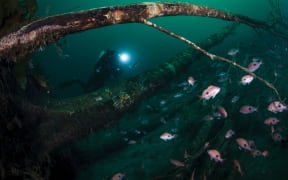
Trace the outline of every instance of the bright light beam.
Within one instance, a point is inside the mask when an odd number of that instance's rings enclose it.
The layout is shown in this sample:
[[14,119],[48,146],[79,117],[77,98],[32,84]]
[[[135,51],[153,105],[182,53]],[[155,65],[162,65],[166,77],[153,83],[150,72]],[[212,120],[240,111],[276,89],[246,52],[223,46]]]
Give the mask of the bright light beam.
[[122,63],[126,63],[129,62],[130,58],[129,54],[125,53],[121,53],[120,55],[119,53],[120,60]]

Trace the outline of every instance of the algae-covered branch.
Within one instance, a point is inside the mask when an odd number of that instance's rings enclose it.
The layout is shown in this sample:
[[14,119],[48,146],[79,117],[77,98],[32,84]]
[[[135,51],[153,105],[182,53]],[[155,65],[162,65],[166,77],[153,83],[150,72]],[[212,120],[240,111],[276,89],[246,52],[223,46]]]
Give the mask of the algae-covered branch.
[[54,42],[66,35],[69,34],[86,30],[115,24],[126,23],[138,23],[142,21],[142,19],[149,19],[157,17],[182,15],[193,16],[201,16],[221,19],[245,24],[254,28],[260,28],[277,33],[281,35],[285,35],[285,33],[282,34],[271,28],[264,22],[252,19],[248,17],[233,14],[207,7],[198,5],[178,3],[146,3],[142,4],[139,4],[123,6],[108,7],[67,14],[52,16],[34,21],[24,26],[19,30],[4,37],[0,41],[0,61],[16,62],[18,56],[19,57],[24,56],[36,49],[46,45],[48,43]]

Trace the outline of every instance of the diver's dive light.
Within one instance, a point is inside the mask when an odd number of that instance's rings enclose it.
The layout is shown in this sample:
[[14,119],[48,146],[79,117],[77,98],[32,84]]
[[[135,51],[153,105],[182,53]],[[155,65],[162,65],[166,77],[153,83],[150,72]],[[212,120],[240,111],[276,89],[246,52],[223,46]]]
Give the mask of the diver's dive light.
[[128,63],[130,60],[130,55],[127,53],[120,53],[119,56],[121,62],[124,63]]

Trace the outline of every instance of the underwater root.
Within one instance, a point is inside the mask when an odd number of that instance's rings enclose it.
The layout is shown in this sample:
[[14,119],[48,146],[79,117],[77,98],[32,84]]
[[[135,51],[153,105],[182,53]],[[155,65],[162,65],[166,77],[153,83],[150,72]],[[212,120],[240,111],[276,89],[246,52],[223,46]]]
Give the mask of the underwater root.
[[213,60],[217,59],[230,64],[253,76],[255,78],[264,83],[268,88],[272,89],[277,96],[280,101],[282,100],[278,91],[274,85],[270,83],[266,80],[252,72],[251,72],[246,68],[235,62],[229,59],[219,56],[210,53],[196,44],[197,43],[192,42],[189,40],[166,29],[156,24],[146,20],[147,19],[143,19],[142,22],[146,25],[147,25],[167,34],[184,42],[193,47],[198,51],[199,51],[210,58],[212,60]]
[[198,16],[216,18],[228,21],[232,21],[245,24],[253,28],[258,28],[263,29],[276,35],[284,38],[288,38],[286,30],[279,31],[277,28],[271,26],[264,22],[249,18],[249,17],[238,15],[203,6],[186,3],[143,3],[141,4],[137,4],[122,6],[116,6],[100,8],[85,11],[69,13],[47,17],[34,21],[24,26],[15,32],[3,37],[0,41],[0,61],[15,62],[20,58],[47,44],[58,40],[66,35],[94,28],[117,24],[141,22],[145,19],[147,20],[153,18],[167,16],[187,15],[188,16]]

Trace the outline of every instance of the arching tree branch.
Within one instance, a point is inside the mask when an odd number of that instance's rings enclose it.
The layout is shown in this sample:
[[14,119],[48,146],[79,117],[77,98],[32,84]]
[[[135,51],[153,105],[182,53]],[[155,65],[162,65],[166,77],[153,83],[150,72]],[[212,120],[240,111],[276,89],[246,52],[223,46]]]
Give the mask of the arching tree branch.
[[243,16],[228,13],[208,7],[190,4],[178,3],[145,3],[141,4],[113,7],[108,7],[84,11],[53,16],[40,19],[32,22],[24,26],[19,30],[4,37],[0,41],[0,61],[16,62],[18,56],[19,57],[24,56],[38,48],[44,46],[48,43],[54,42],[66,35],[69,34],[86,30],[115,24],[126,23],[141,22],[142,19],[149,19],[162,16],[174,16],[178,15],[197,16],[202,16],[215,18],[242,23],[243,23],[254,28],[262,28],[270,31],[270,27],[263,22]]
[[219,56],[210,53],[193,42],[192,42],[189,40],[166,29],[151,22],[144,19],[143,18],[143,23],[158,30],[178,39],[194,47],[194,48],[210,58],[212,60],[217,59],[230,64],[253,76],[254,77],[265,84],[268,87],[273,90],[278,99],[281,100],[280,94],[274,85],[270,83],[266,80],[261,77],[257,76],[255,73],[251,72],[246,68],[235,62],[229,59]]

